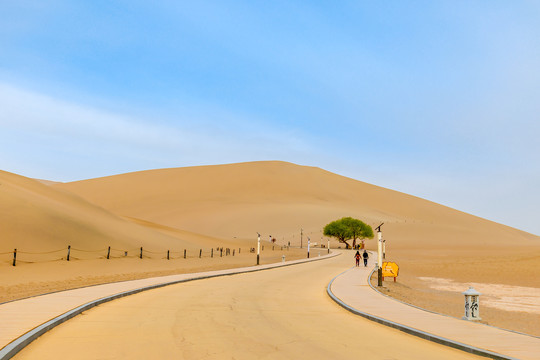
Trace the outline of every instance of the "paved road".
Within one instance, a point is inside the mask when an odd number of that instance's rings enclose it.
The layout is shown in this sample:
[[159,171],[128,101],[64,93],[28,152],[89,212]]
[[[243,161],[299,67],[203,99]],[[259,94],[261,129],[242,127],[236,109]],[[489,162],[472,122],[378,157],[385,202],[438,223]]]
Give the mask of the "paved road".
[[350,359],[483,359],[478,357],[405,334],[354,315],[338,306],[326,295],[326,286],[333,277],[353,265],[352,252],[331,259],[260,272],[209,279],[174,285],[145,292],[110,302],[88,311],[54,329],[38,339],[17,355],[14,359],[166,359]]

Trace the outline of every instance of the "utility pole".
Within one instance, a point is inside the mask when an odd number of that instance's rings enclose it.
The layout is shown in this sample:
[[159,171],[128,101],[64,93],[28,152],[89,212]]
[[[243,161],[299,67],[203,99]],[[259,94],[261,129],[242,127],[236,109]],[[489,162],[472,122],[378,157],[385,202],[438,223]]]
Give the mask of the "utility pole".
[[381,226],[385,223],[381,223],[376,229],[378,234],[378,259],[377,263],[378,269],[378,287],[382,287],[382,261],[383,257],[382,250],[382,243],[383,245],[382,239],[382,235]]
[[260,233],[257,232],[258,236],[257,253],[257,265],[259,265],[260,257]]

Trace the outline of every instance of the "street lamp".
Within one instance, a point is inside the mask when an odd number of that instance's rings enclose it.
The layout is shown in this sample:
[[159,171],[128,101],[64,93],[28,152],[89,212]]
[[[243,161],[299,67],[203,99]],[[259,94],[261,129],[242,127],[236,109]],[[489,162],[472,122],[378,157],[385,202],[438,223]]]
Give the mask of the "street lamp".
[[383,256],[382,243],[383,245],[381,226],[385,223],[381,223],[376,229],[378,234],[378,259],[377,263],[378,269],[378,286],[382,288],[382,260]]
[[257,265],[259,265],[260,255],[260,235],[261,237],[260,233],[257,232],[258,237],[257,252]]

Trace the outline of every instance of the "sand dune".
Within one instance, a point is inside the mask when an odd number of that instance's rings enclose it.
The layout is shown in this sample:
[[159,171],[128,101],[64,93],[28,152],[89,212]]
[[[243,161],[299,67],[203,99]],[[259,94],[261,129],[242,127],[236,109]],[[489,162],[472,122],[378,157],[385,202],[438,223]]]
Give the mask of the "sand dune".
[[[141,246],[153,249],[195,247],[218,243],[215,239],[186,233],[168,234],[151,227],[149,223],[142,225],[129,221],[60,188],[48,186],[39,181],[0,171],[0,226],[2,230],[1,252],[11,251],[15,248],[22,252],[45,252],[70,246],[87,250],[103,249],[109,246],[122,249],[135,249]],[[50,257],[57,257],[65,254],[50,254]],[[45,255],[40,255],[39,260],[46,260]]]
[[[384,221],[383,234],[387,242],[388,259],[398,262],[401,268],[398,287],[388,284],[387,289],[391,294],[413,302],[418,298],[439,304],[433,309],[443,312],[448,299],[433,297],[434,292],[419,277],[448,279],[461,283],[485,283],[540,288],[540,237],[419,198],[334,174],[321,169],[282,162],[271,161],[223,165],[151,170],[67,183],[45,183],[4,172],[0,173],[0,222],[3,232],[0,252],[20,248],[44,250],[69,244],[89,248],[101,248],[109,245],[135,248],[142,246],[157,249],[216,246],[254,245],[256,231],[262,232],[264,241],[272,234],[280,244],[300,245],[300,231],[302,227],[304,248],[308,237],[314,242],[324,242],[321,230],[326,223],[344,216],[357,217],[375,226]],[[539,321],[515,323],[512,316],[509,322],[514,329],[540,335]],[[495,311],[487,321],[496,325],[499,317]],[[180,263],[167,271],[187,271]],[[367,248],[376,249],[376,240],[368,240]],[[462,296],[458,293],[450,295],[459,303]],[[124,274],[133,271],[127,268],[121,270]],[[462,311],[459,304],[454,312]],[[46,272],[40,279],[46,280]]]
[[341,216],[356,216],[374,225],[385,221],[385,234],[395,248],[415,248],[436,245],[451,248],[457,246],[521,246],[540,245],[539,237],[461,212],[429,201],[341,176],[316,168],[281,162],[254,162],[226,165],[180,168],[145,171],[57,185],[53,187],[70,191],[116,214],[135,218],[221,238],[251,238],[256,231],[274,235],[280,240],[284,237],[291,241],[293,233],[298,240],[301,226],[315,241],[320,240],[322,227],[330,221]]

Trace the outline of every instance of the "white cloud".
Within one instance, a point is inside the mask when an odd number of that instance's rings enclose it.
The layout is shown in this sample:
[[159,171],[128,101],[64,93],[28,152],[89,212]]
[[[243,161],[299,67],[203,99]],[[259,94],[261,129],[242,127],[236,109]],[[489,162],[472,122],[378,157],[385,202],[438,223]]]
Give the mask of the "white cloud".
[[[4,169],[10,171],[21,171],[32,176],[41,177],[55,175],[50,169],[46,174],[36,174],[34,167],[43,169],[43,164],[50,164],[58,173],[52,180],[71,180],[75,176],[100,176],[114,173],[159,167],[220,163],[261,159],[306,158],[312,147],[295,131],[277,129],[222,111],[208,112],[201,115],[208,118],[179,119],[169,124],[163,121],[155,121],[118,114],[83,105],[75,104],[41,94],[19,89],[5,84],[0,84],[0,124],[3,153],[11,155],[10,163],[17,163],[13,157],[27,155],[16,169]],[[65,170],[78,166],[81,158],[86,161],[86,172],[69,174]],[[24,164],[28,159],[39,164]],[[35,153],[34,157],[27,153]]]

